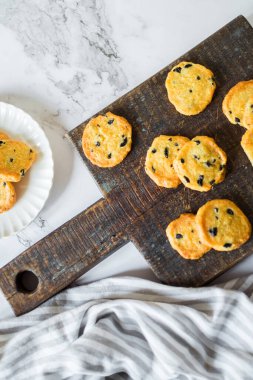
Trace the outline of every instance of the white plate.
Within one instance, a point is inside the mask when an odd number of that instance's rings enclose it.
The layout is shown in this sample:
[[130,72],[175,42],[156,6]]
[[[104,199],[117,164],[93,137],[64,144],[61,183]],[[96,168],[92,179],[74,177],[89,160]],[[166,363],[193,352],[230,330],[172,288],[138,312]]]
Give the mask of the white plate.
[[48,197],[52,185],[53,177],[53,163],[52,152],[49,143],[45,134],[37,122],[32,119],[28,114],[12,105],[0,102],[0,130],[9,134],[11,138],[23,141],[27,143],[37,151],[37,159],[25,176],[20,182],[14,184],[17,195],[17,200],[13,208],[4,213],[0,214],[0,238],[8,236],[19,231],[29,224],[36,217],[43,207]]

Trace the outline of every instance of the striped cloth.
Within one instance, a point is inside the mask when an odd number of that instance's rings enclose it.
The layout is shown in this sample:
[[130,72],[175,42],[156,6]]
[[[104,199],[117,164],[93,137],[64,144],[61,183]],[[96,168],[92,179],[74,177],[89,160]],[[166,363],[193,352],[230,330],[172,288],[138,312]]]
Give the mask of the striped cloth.
[[189,380],[249,380],[253,378],[253,275],[244,278],[237,279],[215,287],[195,288],[180,288],[163,285],[140,279],[127,277],[106,279],[86,286],[80,280],[72,287],[62,292],[35,310],[23,316],[0,321],[0,380],[11,380],[53,380],[66,379],[77,380],[86,379],[93,380],[102,379]]

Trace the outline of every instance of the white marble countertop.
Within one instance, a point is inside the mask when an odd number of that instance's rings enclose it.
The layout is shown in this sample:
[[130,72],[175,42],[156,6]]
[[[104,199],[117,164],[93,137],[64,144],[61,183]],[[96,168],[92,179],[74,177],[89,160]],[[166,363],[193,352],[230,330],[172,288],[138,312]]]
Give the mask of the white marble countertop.
[[[99,199],[101,195],[94,181],[75,150],[64,137],[65,133],[178,57],[241,13],[253,24],[253,0],[180,0],[176,1],[168,0],[58,0],[10,1],[0,0],[0,38],[1,54],[0,77],[0,100],[11,103],[25,110],[42,125],[50,141],[55,163],[55,175],[53,187],[49,199],[39,216],[26,229],[14,236],[0,240],[0,266],[2,266],[53,230]],[[85,275],[87,282],[117,274],[130,274],[152,279],[154,276],[141,255],[130,242]],[[218,280],[252,272],[253,264],[252,255],[224,275]]]

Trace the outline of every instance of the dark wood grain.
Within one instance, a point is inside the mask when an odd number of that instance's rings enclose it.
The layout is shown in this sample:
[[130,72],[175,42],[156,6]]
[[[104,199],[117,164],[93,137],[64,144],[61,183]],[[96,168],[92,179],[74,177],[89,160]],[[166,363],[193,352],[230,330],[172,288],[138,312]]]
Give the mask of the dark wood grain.
[[[244,131],[242,127],[231,125],[222,113],[221,107],[222,99],[229,88],[239,81],[253,78],[253,35],[252,28],[244,18],[240,16],[180,58],[128,93],[98,113],[112,112],[126,117],[133,126],[133,147],[131,152],[123,162],[115,168],[104,169],[94,166],[84,157],[81,146],[81,139],[85,122],[70,132],[69,136],[103,192],[104,198],[43,239],[0,270],[0,286],[17,315],[29,310],[50,297],[129,240],[136,245],[160,280],[166,283],[179,286],[200,286],[211,280],[251,253],[253,246],[252,239],[241,248],[230,253],[210,252],[198,261],[188,261],[183,259],[172,249],[165,236],[165,229],[169,222],[177,217],[183,212],[196,212],[199,207],[208,200],[225,197],[234,200],[246,214],[253,224],[253,194],[252,187],[253,169],[240,146],[240,140]],[[212,136],[228,155],[229,162],[226,180],[207,193],[201,193],[187,189],[182,185],[175,189],[167,189],[156,186],[145,173],[144,166],[146,152],[153,139],[160,134],[184,135],[191,138],[199,134]],[[168,71],[182,59],[200,63],[211,69],[215,74],[217,89],[212,102],[202,114],[190,117],[180,115],[168,101],[164,83]],[[39,285],[36,291],[30,294],[18,290],[15,282],[17,274],[24,270],[31,270],[39,277]]]

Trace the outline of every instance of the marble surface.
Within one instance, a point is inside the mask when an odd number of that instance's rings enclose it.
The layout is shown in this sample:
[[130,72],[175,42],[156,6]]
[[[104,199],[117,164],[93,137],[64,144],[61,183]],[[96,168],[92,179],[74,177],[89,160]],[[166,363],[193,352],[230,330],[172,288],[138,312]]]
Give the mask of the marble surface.
[[[65,133],[106,105],[144,80],[211,34],[241,13],[253,24],[253,0],[190,0],[171,1],[167,0],[54,0],[21,0],[0,0],[0,38],[1,54],[0,77],[0,100],[13,104],[25,110],[40,123],[49,138],[55,162],[55,175],[53,187],[46,205],[34,222],[15,236],[0,240],[0,266],[2,266],[53,230],[99,199],[102,195],[74,149],[64,137]],[[119,274],[131,274],[154,279],[153,274],[136,248],[129,243],[85,275],[87,281]],[[252,272],[253,256],[248,258],[224,275],[220,279]]]

